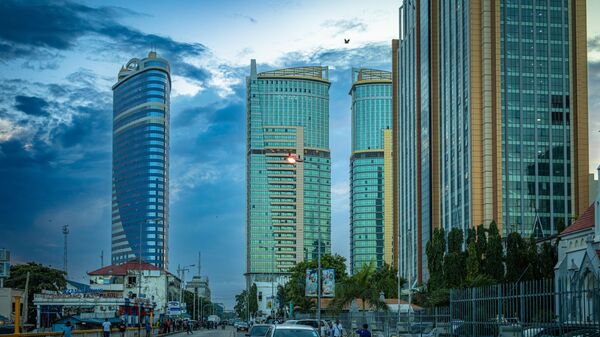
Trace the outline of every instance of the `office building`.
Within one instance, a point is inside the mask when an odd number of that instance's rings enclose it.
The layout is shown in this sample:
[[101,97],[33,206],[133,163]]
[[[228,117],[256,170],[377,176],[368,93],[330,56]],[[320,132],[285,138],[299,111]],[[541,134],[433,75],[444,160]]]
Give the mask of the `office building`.
[[[246,273],[248,284],[256,283],[260,293],[269,295],[262,297],[266,304],[276,293],[275,283],[284,284],[289,269],[300,261],[316,259],[320,240],[322,253],[330,253],[331,245],[330,175],[331,169],[329,143],[329,91],[328,68],[317,66],[301,67],[275,70],[257,73],[256,61],[252,60],[250,75],[247,79],[247,266]],[[260,307],[267,307],[259,302]]]
[[538,236],[554,234],[558,224],[583,213],[588,205],[587,74],[585,1],[564,1],[488,0],[477,2],[454,2],[406,1],[401,8],[400,41],[398,51],[399,80],[396,84],[399,91],[398,141],[399,145],[399,228],[401,241],[400,256],[401,272],[415,274],[421,282],[426,270],[425,246],[433,228],[466,230],[471,227],[495,221],[503,235],[515,231],[527,236],[534,234],[534,225],[539,222]]
[[167,245],[169,221],[168,204],[169,136],[170,100],[171,79],[169,63],[154,52],[150,52],[147,58],[130,60],[119,72],[117,82],[113,87],[113,153],[112,198],[112,264],[122,264],[132,259],[140,259],[152,264],[161,269],[166,270],[168,249]]
[[352,96],[352,152],[350,160],[350,266],[352,274],[360,269],[363,265],[373,263],[378,269],[385,264],[393,265],[393,214],[394,204],[393,200],[392,121],[392,73],[385,71],[362,68],[352,70],[352,86],[349,94]]

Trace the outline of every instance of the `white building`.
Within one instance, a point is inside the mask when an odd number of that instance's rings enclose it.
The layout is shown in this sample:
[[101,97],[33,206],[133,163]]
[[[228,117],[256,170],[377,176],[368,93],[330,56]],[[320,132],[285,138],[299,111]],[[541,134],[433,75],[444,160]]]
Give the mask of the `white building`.
[[555,268],[555,282],[557,294],[556,302],[558,315],[562,321],[575,322],[590,322],[600,310],[600,195],[597,193],[588,209],[573,223],[559,235],[558,262]]
[[201,297],[210,301],[211,301],[211,292],[209,284],[209,280],[208,277],[194,276],[191,281],[186,284],[186,290],[197,294],[197,296]]

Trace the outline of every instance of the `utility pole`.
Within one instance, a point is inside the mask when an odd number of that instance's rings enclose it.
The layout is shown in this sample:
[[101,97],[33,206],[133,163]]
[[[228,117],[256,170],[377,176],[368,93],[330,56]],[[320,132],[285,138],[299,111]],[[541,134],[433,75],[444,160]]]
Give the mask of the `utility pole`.
[[63,262],[65,275],[68,276],[68,263],[67,256],[68,258],[67,249],[67,239],[69,232],[68,225],[64,225],[63,227],[62,225],[62,232],[64,236],[64,245]]
[[100,256],[101,262],[101,269],[104,265],[104,254],[102,249],[101,252]]
[[[317,282],[317,318],[318,326],[322,325],[321,324],[321,229],[320,222],[319,220],[318,235],[318,259]],[[319,212],[319,216],[320,218],[320,214]]]

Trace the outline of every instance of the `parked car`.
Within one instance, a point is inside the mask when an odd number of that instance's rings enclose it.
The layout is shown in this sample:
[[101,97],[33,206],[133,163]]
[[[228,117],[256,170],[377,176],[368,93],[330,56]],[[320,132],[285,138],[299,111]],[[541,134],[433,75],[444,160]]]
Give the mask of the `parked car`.
[[292,324],[283,324],[281,325],[274,325],[270,327],[267,333],[266,337],[319,337],[319,335],[315,329],[311,327],[306,325]]
[[249,331],[246,335],[246,337],[265,337],[270,327],[274,326],[270,324],[256,324],[251,327]]
[[249,324],[246,322],[238,322],[236,328],[237,331],[249,331]]
[[[309,326],[315,329],[319,328],[318,320],[314,319],[302,319],[300,320],[289,320],[284,323],[284,324],[289,325],[304,325]],[[328,326],[327,322],[323,320],[321,320],[322,324],[326,326]]]

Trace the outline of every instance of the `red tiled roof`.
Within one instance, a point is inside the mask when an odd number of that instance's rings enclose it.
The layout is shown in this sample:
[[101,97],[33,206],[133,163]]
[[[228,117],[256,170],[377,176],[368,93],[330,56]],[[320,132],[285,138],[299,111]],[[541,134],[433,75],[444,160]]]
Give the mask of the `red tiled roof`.
[[563,235],[589,228],[593,228],[595,223],[595,207],[593,202],[588,209],[573,223],[564,230],[560,235]]
[[120,276],[127,275],[127,272],[131,270],[160,270],[159,268],[149,263],[141,261],[141,265],[138,261],[129,261],[125,263],[118,265],[113,265],[107,266],[91,272],[88,272],[88,275],[118,275]]

